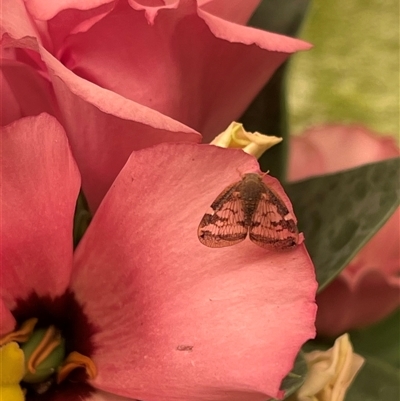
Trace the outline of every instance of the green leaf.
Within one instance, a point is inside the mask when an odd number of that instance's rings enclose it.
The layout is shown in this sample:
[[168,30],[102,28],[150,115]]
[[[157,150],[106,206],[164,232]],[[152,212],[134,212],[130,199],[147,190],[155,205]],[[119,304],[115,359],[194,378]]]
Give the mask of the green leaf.
[[300,387],[301,387],[304,382],[307,372],[307,367],[306,362],[303,355],[303,352],[300,352],[297,356],[292,371],[286,376],[282,382],[281,389],[285,392],[285,399],[292,394]]
[[[259,159],[260,166],[263,171],[269,170],[271,174],[281,180],[285,177],[287,148],[287,140],[284,139],[288,137],[284,83],[286,64],[279,68],[257,96],[240,119],[247,131],[257,131],[269,135],[273,135],[284,138],[283,142],[269,150],[266,155]],[[265,30],[291,36],[295,36],[307,10],[309,0],[264,0],[257,9],[250,20],[248,25]]]
[[400,159],[398,158],[366,165],[334,174],[320,176],[286,185],[287,192],[293,203],[295,213],[298,219],[299,229],[304,232],[307,248],[314,263],[320,290],[324,288],[351,260],[355,255],[382,226],[396,209],[399,204],[399,193],[398,178],[400,174]]
[[400,308],[390,316],[377,324],[361,330],[357,330],[350,332],[351,339],[355,352],[373,357],[382,361],[400,370]]
[[400,372],[391,366],[372,358],[368,358],[353,382],[349,389],[345,401],[398,401],[400,398],[400,389],[399,385],[400,381]]
[[88,204],[82,190],[81,190],[78,196],[75,211],[74,218],[73,235],[73,239],[74,249],[75,249],[83,236],[89,225],[91,221],[92,217],[89,208]]
[[258,7],[252,16],[248,24],[250,26],[277,33],[295,37],[303,21],[305,14],[307,13],[310,1],[308,0],[263,0]]

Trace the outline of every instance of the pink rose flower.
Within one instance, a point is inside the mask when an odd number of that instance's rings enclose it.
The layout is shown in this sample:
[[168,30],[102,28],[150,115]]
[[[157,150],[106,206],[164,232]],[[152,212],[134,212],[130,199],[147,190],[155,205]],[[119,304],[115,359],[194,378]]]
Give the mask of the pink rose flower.
[[[238,179],[238,172],[258,171],[257,160],[240,150],[193,144],[163,144],[133,152],[103,200],[76,251],[72,252],[72,223],[80,182],[79,172],[70,152],[64,130],[53,117],[44,114],[19,120],[4,128],[2,134],[3,157],[2,186],[2,289],[0,301],[1,318],[0,337],[27,319],[36,317],[44,324],[52,323],[63,329],[68,347],[90,357],[97,367],[98,376],[79,384],[67,379],[55,393],[46,393],[47,400],[78,399],[95,401],[152,400],[199,400],[259,401],[283,396],[280,386],[302,344],[314,335],[316,283],[312,264],[303,243],[289,253],[264,250],[247,240],[230,248],[211,249],[202,245],[197,238],[197,227],[202,216],[222,187]],[[291,206],[276,179],[265,175],[264,180]]]
[[[400,286],[400,257],[399,250],[400,236],[399,231],[400,211],[399,208],[390,219],[364,247],[338,277],[317,296],[318,311],[316,325],[318,334],[335,336],[351,329],[358,328],[377,322],[395,310],[400,304],[399,290]],[[381,136],[360,126],[331,125],[309,129],[300,136],[292,136],[291,141],[291,150],[289,168],[289,180],[298,180],[315,175],[330,173],[399,156],[400,152],[393,138],[389,136]]]
[[2,44],[5,51],[2,70],[4,86],[3,109],[3,125],[23,116],[34,115],[44,111],[56,116],[66,130],[74,156],[82,176],[82,187],[93,211],[97,208],[106,192],[132,152],[162,142],[201,142],[201,131],[207,143],[242,114],[251,101],[277,68],[291,53],[311,47],[302,41],[240,25],[248,19],[260,1],[217,1],[173,0],[164,2],[154,1],[123,0],[119,1],[101,0],[86,1],[4,0],[2,4]]

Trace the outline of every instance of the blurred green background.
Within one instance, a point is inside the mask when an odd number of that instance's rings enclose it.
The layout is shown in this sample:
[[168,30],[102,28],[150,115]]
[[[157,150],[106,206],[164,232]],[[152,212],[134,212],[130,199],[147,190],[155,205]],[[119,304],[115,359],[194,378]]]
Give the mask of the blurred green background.
[[297,54],[292,57],[288,77],[289,131],[294,134],[301,133],[304,129],[313,125],[332,122],[361,123],[380,133],[399,136],[399,0],[315,0],[310,3],[310,7],[299,36],[313,44],[314,48],[310,51]]
[[[398,0],[312,0],[298,36],[312,43],[315,47],[310,51],[297,54],[291,57],[287,78],[288,125],[290,134],[299,134],[309,127],[329,123],[362,124],[378,133],[394,135],[399,143],[400,93],[400,52],[399,48],[400,34],[400,6]],[[366,363],[357,376],[346,397],[347,401],[396,401],[400,399],[400,311],[399,309],[383,320],[365,329],[351,331],[350,335],[355,351],[366,357]],[[314,348],[323,347],[318,341],[313,343]]]

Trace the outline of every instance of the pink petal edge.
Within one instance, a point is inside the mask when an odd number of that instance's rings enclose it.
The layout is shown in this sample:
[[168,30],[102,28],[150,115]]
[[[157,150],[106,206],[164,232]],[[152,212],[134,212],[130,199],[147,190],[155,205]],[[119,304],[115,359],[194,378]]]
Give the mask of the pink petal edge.
[[78,0],[59,0],[55,1],[39,0],[25,0],[26,6],[32,16],[36,19],[44,21],[50,20],[52,18],[62,11],[70,9],[89,10],[100,6],[104,4],[110,3],[116,0],[84,0],[86,1]]

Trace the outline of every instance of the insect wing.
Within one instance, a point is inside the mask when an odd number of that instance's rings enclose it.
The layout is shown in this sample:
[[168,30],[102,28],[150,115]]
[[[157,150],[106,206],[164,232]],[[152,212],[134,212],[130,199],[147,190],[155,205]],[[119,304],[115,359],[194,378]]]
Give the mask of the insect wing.
[[198,228],[198,237],[201,243],[208,247],[215,248],[225,247],[233,245],[242,241],[246,238],[248,229],[245,225],[245,217],[242,202],[238,188],[239,183],[235,183],[224,190],[216,199],[212,204],[210,212],[205,214],[202,219]]
[[263,191],[256,209],[252,217],[251,224],[249,228],[249,234],[250,240],[261,247],[271,249],[271,248],[283,250],[292,248],[298,244],[298,231],[297,226],[291,214],[282,200],[271,190],[263,183]]

